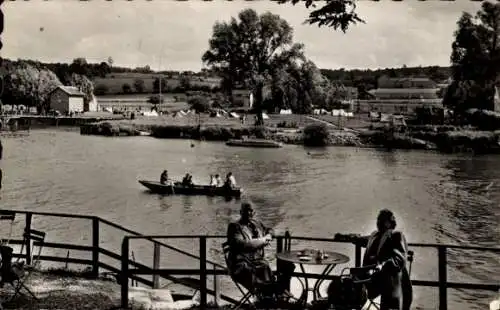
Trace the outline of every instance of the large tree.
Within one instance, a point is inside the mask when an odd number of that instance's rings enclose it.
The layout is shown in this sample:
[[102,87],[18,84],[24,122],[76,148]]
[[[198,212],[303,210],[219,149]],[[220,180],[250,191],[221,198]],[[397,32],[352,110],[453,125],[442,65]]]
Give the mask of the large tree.
[[20,62],[11,67],[5,78],[5,87],[3,97],[3,104],[15,104],[13,105],[23,104],[29,106],[35,106],[40,112],[48,109],[48,95],[58,86],[62,84],[54,73],[47,69],[38,68],[26,63]]
[[94,87],[92,81],[89,80],[86,75],[81,75],[74,73],[73,73],[69,82],[70,86],[78,87],[76,88],[80,89],[80,91],[84,93],[84,104],[87,105],[91,101],[92,101],[94,93]]
[[258,116],[257,125],[263,125],[262,107],[264,86],[270,82],[273,71],[286,66],[295,61],[303,59],[303,45],[293,42],[293,28],[278,15],[267,12],[259,16],[254,9],[245,9],[238,14],[238,19],[232,18],[230,22],[216,23],[213,28],[212,37],[209,41],[209,50],[204,53],[202,60],[222,76],[226,88],[233,89],[236,85],[245,87],[251,90],[255,96],[254,108]]
[[443,103],[456,111],[458,115],[470,108],[489,109],[493,108],[495,84],[500,82],[500,3],[483,2],[481,8],[475,16],[465,12],[457,22],[458,28],[455,33],[455,39],[452,45],[452,52],[451,57],[453,81],[446,92]]
[[356,5],[355,0],[330,0],[322,1],[320,7],[317,6],[318,1],[310,0],[302,1],[304,0],[278,0],[279,4],[290,3],[294,5],[298,3],[305,4],[306,8],[312,9],[306,22],[313,25],[332,27],[336,30],[340,29],[345,33],[351,24],[364,23],[364,20],[359,17],[356,12]]
[[310,113],[312,109],[313,104],[321,106],[326,104],[331,86],[331,82],[326,79],[312,61],[307,61],[299,65],[297,64],[291,64],[287,67],[274,70],[271,82],[271,97],[268,101],[273,105],[269,108],[290,109],[295,113]]

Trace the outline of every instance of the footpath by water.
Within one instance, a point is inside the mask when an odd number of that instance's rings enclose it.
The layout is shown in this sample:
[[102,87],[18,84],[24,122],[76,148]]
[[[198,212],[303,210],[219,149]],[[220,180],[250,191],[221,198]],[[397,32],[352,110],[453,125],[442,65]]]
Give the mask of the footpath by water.
[[[500,234],[500,158],[496,156],[447,156],[430,152],[387,152],[374,149],[339,148],[311,149],[288,145],[280,149],[230,148],[221,143],[195,142],[192,148],[190,140],[168,140],[145,137],[112,138],[80,135],[76,129],[30,130],[29,135],[3,137],[4,155],[1,165],[4,173],[1,203],[4,209],[62,212],[97,215],[145,234],[225,234],[228,222],[237,218],[239,206],[235,201],[228,202],[221,198],[176,196],[163,197],[146,193],[137,179],[158,179],[162,169],[168,169],[170,175],[180,177],[188,172],[194,175],[195,182],[207,183],[211,174],[232,171],[252,202],[256,205],[257,216],[279,233],[288,229],[295,235],[330,237],[337,232],[370,233],[374,228],[374,220],[380,208],[391,208],[398,216],[398,228],[405,232],[409,242],[448,243],[468,245],[499,246]],[[450,251],[448,275],[452,281],[491,282],[500,281],[500,259],[491,254]],[[90,243],[90,223],[35,218],[34,227],[47,231],[47,238],[55,242]],[[485,309],[496,293],[449,290],[449,309]],[[417,249],[412,273],[415,279],[437,280],[437,252]],[[434,309],[438,299],[437,289],[416,288],[415,305],[425,309]],[[162,250],[162,267],[196,267],[197,262]],[[113,229],[101,231],[103,246],[118,252],[122,235]],[[152,249],[138,243],[131,246],[138,260],[151,264]],[[213,241],[209,246],[209,258],[220,259],[220,241]],[[190,241],[171,242],[189,251],[197,251],[197,246]],[[353,249],[347,245],[329,245],[331,249],[351,255]],[[327,247],[326,245],[298,244],[293,246]]]

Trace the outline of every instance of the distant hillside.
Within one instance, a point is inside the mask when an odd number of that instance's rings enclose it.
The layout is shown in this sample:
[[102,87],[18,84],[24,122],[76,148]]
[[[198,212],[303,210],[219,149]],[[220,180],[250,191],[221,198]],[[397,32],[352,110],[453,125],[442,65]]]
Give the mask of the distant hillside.
[[[116,94],[123,93],[123,85],[129,85],[134,93],[135,92],[134,85],[138,80],[143,81],[144,85],[143,93],[154,93],[154,81],[159,78],[159,73],[139,73],[135,72],[119,73],[115,73],[111,72],[104,77],[95,77],[93,81],[96,88],[103,87],[107,89],[106,94]],[[220,79],[213,77],[204,78],[204,77],[193,76],[189,77],[190,90],[198,89],[207,91],[211,88],[218,88],[220,84]],[[162,74],[162,78],[166,79],[166,87],[162,86],[162,92],[178,92],[181,85],[181,79],[179,75],[169,74]]]
[[429,67],[413,67],[391,68],[372,70],[361,70],[357,69],[353,70],[337,69],[321,69],[321,73],[331,81],[344,84],[345,86],[362,87],[368,90],[370,89],[377,88],[377,82],[378,78],[384,75],[391,77],[427,77],[438,83],[447,79],[451,76],[451,67],[427,66]]
[[[161,89],[167,92],[183,92],[187,90],[198,90],[209,91],[220,86],[220,79],[208,70],[204,69],[199,72],[185,71],[168,71],[154,72],[149,66],[134,68],[129,68],[109,65],[105,62],[97,63],[87,63],[84,58],[77,58],[71,64],[63,63],[46,63],[30,60],[19,60],[15,61],[3,59],[2,69],[8,68],[10,63],[17,62],[25,62],[37,67],[44,67],[54,72],[65,85],[72,73],[86,75],[93,81],[96,94],[102,95],[107,94],[138,93],[134,85],[139,79],[143,86],[139,93],[150,93],[154,92],[153,83],[160,73],[166,79],[166,87]],[[321,69],[321,73],[331,81],[346,86],[357,87],[360,93],[377,87],[377,79],[384,74],[390,77],[427,77],[439,83],[449,78],[451,74],[450,67],[429,66],[427,67],[413,67],[391,68],[372,70]],[[181,87],[181,80],[188,80],[189,89]]]

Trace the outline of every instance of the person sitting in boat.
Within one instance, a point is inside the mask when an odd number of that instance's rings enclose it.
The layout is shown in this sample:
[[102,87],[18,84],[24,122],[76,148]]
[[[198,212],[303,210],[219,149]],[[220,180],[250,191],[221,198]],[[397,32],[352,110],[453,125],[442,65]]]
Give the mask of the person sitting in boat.
[[236,182],[234,177],[232,173],[233,172],[229,172],[226,177],[226,179],[225,184],[224,184],[227,189],[234,189],[236,186]]
[[216,186],[218,187],[222,187],[224,185],[222,180],[219,174],[216,174],[215,176]]
[[184,186],[188,186],[192,185],[192,177],[188,172],[184,177],[182,181],[182,185]]
[[291,296],[289,292],[291,276],[295,268],[295,264],[279,260],[277,263],[277,278],[275,279],[268,262],[265,258],[264,249],[273,239],[273,230],[254,218],[254,210],[251,203],[245,202],[241,204],[239,221],[230,223],[227,232],[227,241],[229,245],[228,264],[228,269],[233,280],[264,299],[271,298],[275,295],[283,299],[287,299]]
[[217,181],[214,175],[210,175],[210,186],[215,188],[216,186],[217,188]]
[[161,175],[160,178],[160,183],[164,185],[167,184],[168,180],[168,171],[166,170],[164,170]]

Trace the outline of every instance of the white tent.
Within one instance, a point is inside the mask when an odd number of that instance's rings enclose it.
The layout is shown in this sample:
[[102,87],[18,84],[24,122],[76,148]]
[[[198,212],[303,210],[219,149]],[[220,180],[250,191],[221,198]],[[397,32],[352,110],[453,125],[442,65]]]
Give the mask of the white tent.
[[281,109],[279,114],[284,115],[288,115],[292,114],[292,110],[290,109]]
[[158,111],[157,113],[154,109],[153,111],[146,111],[142,114],[145,116],[150,117],[157,117],[159,116]]
[[263,119],[269,119],[269,117],[266,113],[262,113]]

